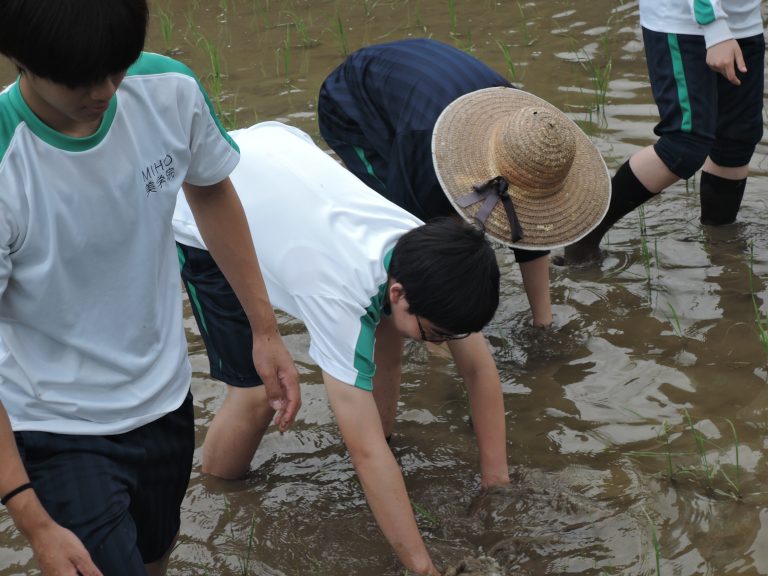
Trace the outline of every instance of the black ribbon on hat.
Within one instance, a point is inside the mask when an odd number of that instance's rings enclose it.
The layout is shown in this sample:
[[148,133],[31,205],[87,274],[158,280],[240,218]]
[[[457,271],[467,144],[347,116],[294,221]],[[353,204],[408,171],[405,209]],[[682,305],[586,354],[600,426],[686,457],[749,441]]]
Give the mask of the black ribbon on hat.
[[498,176],[482,184],[473,185],[473,191],[465,195],[454,199],[455,204],[463,208],[482,201],[482,205],[474,217],[484,224],[498,202],[502,201],[510,226],[512,242],[517,242],[523,239],[522,228],[517,217],[513,203],[508,191],[508,183],[504,177]]

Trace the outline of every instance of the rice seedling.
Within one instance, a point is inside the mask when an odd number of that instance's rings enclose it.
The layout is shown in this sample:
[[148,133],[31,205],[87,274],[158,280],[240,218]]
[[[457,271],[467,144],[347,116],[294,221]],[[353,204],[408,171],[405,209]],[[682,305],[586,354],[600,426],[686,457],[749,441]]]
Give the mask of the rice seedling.
[[[252,559],[255,542],[256,517],[254,513],[251,517],[248,529],[246,543],[246,547],[244,555],[240,555],[237,559],[239,566],[238,573],[242,576],[249,576],[251,573],[250,567]],[[234,524],[229,521],[229,533],[225,534],[225,538],[234,546],[240,547],[241,540],[240,535],[235,532]],[[229,500],[225,498],[224,505],[224,514],[228,517],[232,517],[233,513],[231,504]],[[209,573],[206,570],[205,574]]]
[[210,70],[207,76],[209,93],[214,102],[220,101],[223,87],[222,79],[221,56],[217,45],[212,42],[204,35],[200,34],[197,40],[197,45],[201,46],[204,52],[208,57],[210,66]]
[[[651,271],[654,260],[651,254],[647,239],[647,231],[644,206],[640,206],[637,210],[639,219],[641,247],[641,256],[646,275],[647,282],[651,284]],[[658,255],[658,251],[656,241],[654,241],[654,253]]]
[[345,57],[349,54],[349,45],[346,28],[345,27],[338,11],[336,11],[335,20],[332,21],[330,27],[328,28],[337,40],[340,50],[342,56]]
[[271,27],[270,21],[269,6],[269,0],[264,0],[264,2],[261,0],[253,0],[253,6],[254,18],[260,19],[264,24],[264,28],[267,29]]
[[309,29],[306,21],[297,14],[293,12],[285,12],[286,16],[291,20],[291,23],[298,37],[297,44],[302,47],[310,47],[317,44],[317,40],[309,36]]
[[692,434],[699,458],[699,462],[703,473],[707,488],[712,491],[713,468],[709,463],[706,452],[705,443],[705,439],[702,433],[696,429],[693,421],[688,411],[684,409],[684,413],[688,424],[689,430]]
[[[423,22],[421,15],[420,4],[420,0],[415,0],[414,5],[414,24],[417,28],[421,28],[426,32],[426,27]],[[408,21],[410,27],[411,20],[411,16],[410,5],[408,11]]]
[[440,521],[424,507],[415,501],[411,499],[411,504],[414,509],[421,517],[425,518],[430,525],[434,526],[438,526],[440,523]]
[[456,0],[448,0],[448,9],[450,24],[450,34],[453,36],[457,34],[457,25]]
[[670,443],[670,430],[667,422],[665,420],[662,425],[662,433],[664,437],[665,447],[667,470],[668,479],[672,481],[674,477],[674,472],[672,464],[672,455]]
[[607,92],[610,80],[612,65],[612,60],[610,56],[602,66],[596,65],[592,59],[590,62],[590,71],[593,88],[595,92],[595,101],[597,109],[604,111],[607,103]]
[[[282,69],[283,75],[287,78],[289,77],[291,62],[291,26],[285,26],[286,32],[285,38],[282,41],[280,46],[276,49],[276,56],[278,61],[282,61]],[[281,54],[283,58],[280,58]]]
[[754,242],[750,239],[749,246],[749,264],[748,269],[750,290],[755,316],[755,322],[760,342],[766,359],[768,359],[768,310],[763,312],[758,302],[754,284]]
[[654,549],[655,558],[656,574],[657,576],[661,576],[661,562],[660,543],[657,530],[655,525],[653,521],[647,511],[643,508],[643,512],[648,520],[651,531],[652,542]]
[[159,5],[157,8],[157,14],[160,24],[160,32],[166,49],[166,53],[172,53],[172,41],[173,27],[171,14],[163,10]]
[[[572,47],[572,51],[578,63],[588,74],[592,85],[593,99],[593,106],[596,111],[604,114],[607,101],[607,93],[610,81],[612,66],[612,58],[609,54],[601,65],[583,49],[577,47],[575,39],[571,37],[570,42]],[[604,54],[608,54],[609,48],[606,39],[602,43]]]
[[510,82],[514,83],[518,81],[518,75],[517,70],[508,45],[504,44],[497,40],[496,39],[496,43],[499,47],[502,53],[507,71],[508,73]]
[[[725,421],[730,428],[734,443],[735,462],[728,465],[733,467],[733,471],[730,475],[724,468],[724,464],[716,460],[711,461],[707,454],[707,446],[711,446],[722,453],[722,448],[708,439],[697,429],[694,421],[688,412],[684,409],[684,421],[680,429],[676,432],[665,421],[656,437],[663,442],[663,448],[644,451],[633,451],[626,454],[631,457],[663,459],[666,467],[665,474],[669,481],[674,482],[677,477],[685,477],[693,480],[702,479],[707,492],[711,495],[723,496],[735,500],[742,499],[740,453],[740,447],[738,435],[732,421],[726,417]],[[684,438],[692,437],[696,450],[681,452],[671,450],[673,437],[682,442]],[[673,459],[684,459],[689,462],[692,456],[696,457],[698,464],[690,465],[676,464]],[[718,486],[716,482],[721,475],[726,483]]]
[[668,307],[670,311],[671,316],[667,316],[673,326],[673,330],[676,335],[683,338],[683,333],[679,317],[675,309],[671,303],[667,302]]
[[240,566],[240,572],[241,576],[248,576],[251,574],[250,567],[251,559],[253,551],[255,540],[254,534],[255,532],[256,519],[255,515],[252,515],[248,531],[245,555],[238,558]]
[[735,453],[735,474],[733,480],[722,468],[719,470],[733,490],[732,492],[725,492],[721,490],[716,490],[716,492],[722,495],[739,498],[741,497],[740,467],[739,452],[739,441],[737,432],[733,423],[730,419],[726,418],[725,420],[729,426],[734,439]]
[[521,34],[523,38],[523,45],[529,46],[533,43],[530,38],[529,31],[529,23],[522,5],[520,1],[516,0],[516,4],[521,18],[519,26]]
[[473,53],[475,48],[472,41],[472,36],[470,29],[464,36],[458,35],[454,36],[458,48],[465,52],[469,54]]
[[373,10],[376,6],[378,4],[378,0],[363,0],[363,4],[364,12],[366,17],[370,17]]

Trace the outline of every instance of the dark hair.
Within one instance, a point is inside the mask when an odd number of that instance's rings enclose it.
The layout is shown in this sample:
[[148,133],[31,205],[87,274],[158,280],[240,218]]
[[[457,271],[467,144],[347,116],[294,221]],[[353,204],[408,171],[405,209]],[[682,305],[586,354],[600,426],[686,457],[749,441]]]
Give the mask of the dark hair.
[[389,268],[389,277],[402,284],[409,306],[409,312],[427,319],[441,329],[455,334],[480,331],[492,318],[498,306],[500,275],[495,253],[487,241],[483,232],[465,222],[449,218],[440,218],[411,230],[402,236],[395,245]]
[[22,68],[35,75],[72,88],[93,84],[128,68],[139,56],[144,46],[148,17],[147,0],[0,0],[0,53],[17,61]]

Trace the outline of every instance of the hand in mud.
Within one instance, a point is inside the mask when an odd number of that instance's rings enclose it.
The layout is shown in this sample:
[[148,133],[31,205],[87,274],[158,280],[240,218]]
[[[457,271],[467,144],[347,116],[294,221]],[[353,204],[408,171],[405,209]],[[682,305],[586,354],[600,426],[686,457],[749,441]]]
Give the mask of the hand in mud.
[[472,557],[463,559],[456,565],[447,569],[444,573],[444,576],[457,576],[461,575],[474,576],[502,576],[502,570],[498,563],[493,558],[486,556]]

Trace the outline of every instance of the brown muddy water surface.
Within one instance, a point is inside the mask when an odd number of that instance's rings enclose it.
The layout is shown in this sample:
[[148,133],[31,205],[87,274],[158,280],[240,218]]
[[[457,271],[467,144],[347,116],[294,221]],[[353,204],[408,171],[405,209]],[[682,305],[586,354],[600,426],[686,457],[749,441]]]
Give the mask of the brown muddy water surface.
[[[768,230],[765,219],[768,190],[768,146],[759,145],[738,224],[713,231],[699,225],[696,181],[679,184],[645,206],[644,215],[630,214],[611,232],[603,265],[579,270],[551,268],[556,327],[544,332],[531,329],[518,268],[505,250],[497,253],[503,269],[503,303],[487,332],[501,373],[506,403],[511,486],[480,494],[476,450],[463,391],[450,360],[415,343],[406,348],[401,406],[393,449],[403,469],[424,537],[439,566],[474,574],[478,563],[459,567],[462,558],[486,555],[494,560],[502,574],[652,575],[661,575],[768,575],[768,403],[767,340],[761,344],[758,319],[768,325]],[[362,45],[413,36],[430,36],[467,49],[521,86],[563,108],[592,137],[613,172],[637,148],[652,143],[655,111],[647,81],[635,0],[523,0],[516,2],[413,0],[375,1],[155,0],[148,49],[175,54],[202,77],[232,128],[274,118],[298,126],[319,140],[315,114],[316,93],[324,77],[348,52]],[[297,425],[287,433],[270,432],[256,456],[248,478],[240,482],[216,481],[200,475],[201,445],[207,426],[223,398],[224,386],[210,379],[202,343],[188,309],[186,323],[194,372],[198,451],[183,514],[180,540],[168,574],[349,575],[400,575],[404,573],[375,525],[326,402],[320,372],[307,356],[307,336],[302,324],[280,315],[281,328],[302,372],[304,404]],[[3,510],[0,514],[0,576],[34,573],[30,552]],[[12,81],[14,71],[5,61],[0,66],[2,84]]]

